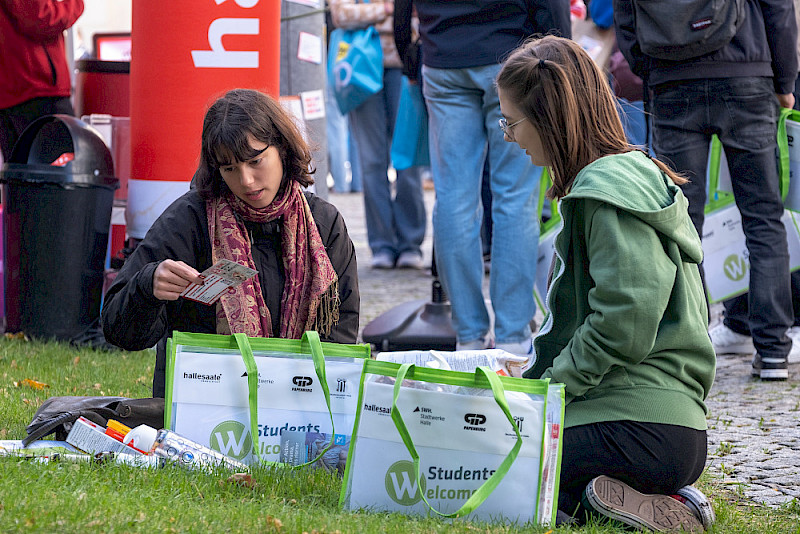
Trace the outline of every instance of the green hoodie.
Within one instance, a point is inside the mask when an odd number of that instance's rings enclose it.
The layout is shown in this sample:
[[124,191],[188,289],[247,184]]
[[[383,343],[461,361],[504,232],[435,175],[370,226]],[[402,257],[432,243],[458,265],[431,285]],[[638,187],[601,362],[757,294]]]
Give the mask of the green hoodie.
[[707,429],[705,400],[714,379],[715,354],[707,332],[707,307],[698,268],[702,258],[701,242],[687,213],[687,200],[677,186],[641,151],[602,157],[580,171],[570,191],[558,205],[564,226],[555,241],[556,256],[547,301],[548,313],[534,344],[536,360],[524,376],[548,378],[564,384],[567,392],[566,427],[605,421],[624,420],[678,425],[701,430]]

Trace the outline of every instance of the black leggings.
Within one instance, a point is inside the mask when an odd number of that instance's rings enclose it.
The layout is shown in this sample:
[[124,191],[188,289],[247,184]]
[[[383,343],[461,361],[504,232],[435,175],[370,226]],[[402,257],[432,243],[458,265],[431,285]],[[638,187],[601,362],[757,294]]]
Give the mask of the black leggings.
[[675,425],[621,421],[611,421],[578,426],[565,429],[559,494],[559,510],[574,516],[577,511],[583,490],[592,479],[600,475],[606,475],[617,479],[644,493],[672,495],[680,488],[695,482],[704,469],[707,452],[707,441],[706,432]]

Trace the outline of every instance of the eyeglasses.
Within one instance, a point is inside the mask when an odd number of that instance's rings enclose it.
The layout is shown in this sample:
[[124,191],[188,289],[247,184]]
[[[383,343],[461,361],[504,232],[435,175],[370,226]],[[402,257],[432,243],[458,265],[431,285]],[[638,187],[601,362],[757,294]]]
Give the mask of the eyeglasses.
[[528,119],[525,117],[509,125],[506,118],[499,119],[499,125],[504,134],[511,140],[515,140],[512,129],[519,124]]

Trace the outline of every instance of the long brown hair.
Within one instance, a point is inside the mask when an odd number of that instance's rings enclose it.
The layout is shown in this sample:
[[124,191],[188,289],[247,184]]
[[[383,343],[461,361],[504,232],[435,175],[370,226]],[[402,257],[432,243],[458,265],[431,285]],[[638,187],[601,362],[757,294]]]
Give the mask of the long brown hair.
[[221,196],[228,189],[219,172],[219,167],[232,163],[230,159],[246,161],[256,156],[258,152],[251,147],[248,140],[249,135],[269,146],[275,146],[281,155],[284,173],[280,190],[284,189],[289,180],[295,180],[305,187],[314,183],[311,151],[291,117],[275,99],[259,91],[248,89],[235,89],[226,93],[212,104],[206,113],[203,124],[200,162],[193,178],[194,185],[203,198],[208,199]]
[[[502,66],[496,81],[498,87],[525,115],[540,135],[543,147],[551,164],[552,187],[547,192],[548,198],[560,198],[568,193],[579,171],[592,162],[606,155],[625,153],[637,149],[627,142],[617,110],[616,103],[605,76],[581,46],[569,39],[549,35],[544,37],[530,39],[510,54]],[[676,184],[685,183],[685,179],[670,169],[663,162],[653,160]]]

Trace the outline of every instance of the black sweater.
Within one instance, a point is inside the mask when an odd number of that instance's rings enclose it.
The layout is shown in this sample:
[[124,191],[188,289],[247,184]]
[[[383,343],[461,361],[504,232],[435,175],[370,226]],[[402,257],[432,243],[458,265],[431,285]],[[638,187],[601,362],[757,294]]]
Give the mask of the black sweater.
[[[165,392],[166,339],[175,331],[202,333],[216,333],[215,307],[180,298],[175,301],[160,301],[153,296],[153,275],[158,264],[165,259],[182,261],[201,272],[211,266],[211,250],[204,202],[193,189],[175,201],[155,222],[120,271],[106,295],[102,315],[103,332],[109,342],[128,350],[140,350],[157,345],[156,362],[153,381],[153,397],[163,397]],[[339,277],[340,319],[324,342],[355,343],[358,335],[359,296],[355,250],[347,232],[343,218],[332,204],[306,193],[310,208],[328,255]],[[266,304],[270,311],[274,333],[280,329],[280,301],[284,284],[284,274],[281,260],[280,221],[262,224],[245,223],[253,241],[252,254]]]
[[[501,63],[504,58],[530,35],[552,33],[565,37],[571,38],[570,0],[413,0],[419,19],[419,29],[422,45],[422,64],[436,68],[468,68]],[[395,37],[400,57],[404,59],[404,52],[411,39],[410,21],[412,0],[395,0]]]

